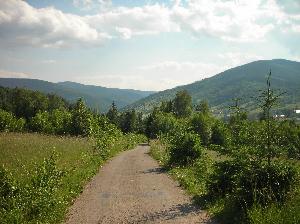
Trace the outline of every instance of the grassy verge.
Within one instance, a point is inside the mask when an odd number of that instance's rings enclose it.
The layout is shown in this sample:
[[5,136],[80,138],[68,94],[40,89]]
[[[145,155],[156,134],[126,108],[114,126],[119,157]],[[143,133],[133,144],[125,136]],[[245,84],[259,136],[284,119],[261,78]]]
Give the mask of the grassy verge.
[[83,187],[91,177],[95,175],[99,168],[106,160],[121,151],[125,149],[134,147],[138,140],[130,136],[123,136],[110,147],[105,158],[101,157],[95,150],[95,144],[93,140],[86,138],[49,136],[40,134],[0,133],[0,195],[1,199],[0,206],[0,223],[58,223],[63,220],[67,209],[78,194],[82,191]]
[[[283,204],[275,203],[264,207],[262,206],[255,205],[252,207],[247,209],[247,214],[243,213],[233,202],[230,196],[221,198],[216,197],[208,194],[208,185],[209,177],[213,172],[214,166],[213,164],[218,161],[228,160],[228,157],[219,155],[217,152],[209,150],[204,150],[204,155],[193,164],[185,167],[172,167],[168,166],[168,153],[163,144],[159,141],[152,141],[150,153],[153,158],[157,160],[160,164],[166,168],[173,178],[177,180],[195,200],[195,203],[199,204],[202,208],[207,210],[211,216],[215,218],[221,223],[231,223],[229,224],[238,223],[269,224],[273,223],[276,224],[296,224],[300,223],[300,190],[299,183],[296,187],[296,190],[290,193],[287,200]],[[300,165],[298,168],[300,172]]]

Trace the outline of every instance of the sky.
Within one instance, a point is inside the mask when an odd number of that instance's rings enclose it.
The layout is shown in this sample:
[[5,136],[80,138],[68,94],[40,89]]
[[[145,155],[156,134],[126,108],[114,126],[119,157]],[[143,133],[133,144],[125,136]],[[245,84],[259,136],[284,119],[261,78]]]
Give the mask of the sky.
[[53,82],[70,81],[100,86],[131,89],[159,91],[194,82],[211,76],[230,68],[257,60],[281,58],[300,62],[300,0],[162,0],[158,1],[152,0],[38,0],[23,1],[19,0],[0,0],[0,77],[29,78],[45,80]]

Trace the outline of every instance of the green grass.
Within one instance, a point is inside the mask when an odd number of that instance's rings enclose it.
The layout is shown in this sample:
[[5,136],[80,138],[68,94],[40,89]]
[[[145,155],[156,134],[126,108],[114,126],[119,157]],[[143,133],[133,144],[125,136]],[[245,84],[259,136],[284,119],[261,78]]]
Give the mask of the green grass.
[[[50,136],[46,135],[25,133],[0,133],[0,166],[5,169],[0,176],[1,185],[0,188],[0,196],[5,197],[0,204],[0,223],[59,223],[64,219],[67,209],[72,203],[72,202],[81,191],[89,179],[96,174],[99,168],[105,161],[94,151],[94,141],[87,138]],[[109,148],[109,153],[108,158],[113,156],[128,146],[134,147],[127,142],[128,138],[124,136],[120,140],[115,142],[113,146]],[[9,186],[9,193],[5,192],[5,185]]]

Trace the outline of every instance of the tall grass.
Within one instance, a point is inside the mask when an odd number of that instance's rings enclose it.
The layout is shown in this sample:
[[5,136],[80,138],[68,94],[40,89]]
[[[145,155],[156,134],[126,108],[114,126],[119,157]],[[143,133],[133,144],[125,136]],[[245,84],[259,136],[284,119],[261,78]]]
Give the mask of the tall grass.
[[0,204],[0,223],[58,223],[63,220],[67,209],[78,194],[82,191],[83,187],[87,182],[98,170],[101,165],[109,158],[121,151],[132,147],[138,142],[137,138],[129,135],[120,137],[107,151],[105,158],[101,157],[95,147],[95,143],[92,139],[76,137],[60,137],[26,133],[22,134],[18,133],[0,133],[0,195],[1,199]]

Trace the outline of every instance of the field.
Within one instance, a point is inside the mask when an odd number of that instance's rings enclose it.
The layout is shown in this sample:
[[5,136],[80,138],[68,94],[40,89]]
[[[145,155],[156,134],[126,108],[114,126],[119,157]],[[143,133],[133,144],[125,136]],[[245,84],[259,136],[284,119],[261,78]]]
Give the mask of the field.
[[[11,223],[57,223],[64,219],[65,213],[72,201],[82,190],[85,184],[97,171],[104,161],[101,157],[94,153],[94,141],[88,138],[51,136],[39,134],[23,133],[0,133],[0,151],[1,155],[0,159],[1,169],[0,178],[4,186],[0,193],[7,196],[7,200],[2,202],[2,207],[6,208],[6,211],[1,210],[0,218]],[[125,144],[125,141],[119,141],[110,150],[109,157],[120,151]]]

